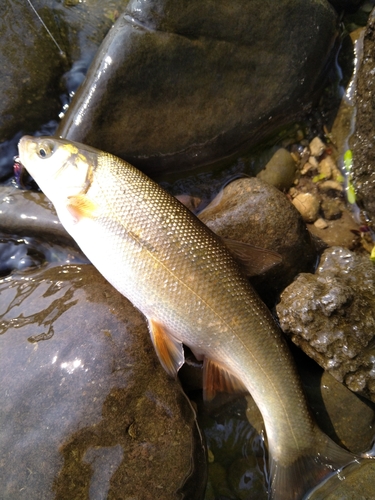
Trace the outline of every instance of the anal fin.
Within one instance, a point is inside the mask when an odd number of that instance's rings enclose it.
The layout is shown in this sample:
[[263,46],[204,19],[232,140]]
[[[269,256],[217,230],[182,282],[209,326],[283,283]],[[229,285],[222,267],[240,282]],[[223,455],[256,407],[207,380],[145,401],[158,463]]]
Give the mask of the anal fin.
[[151,338],[157,354],[161,363],[164,368],[172,377],[176,377],[178,371],[184,363],[185,359],[183,347],[182,343],[173,338],[168,332],[166,328],[155,320],[148,318],[149,327]]
[[225,367],[205,357],[203,365],[203,395],[205,400],[209,401],[213,399],[217,392],[230,392],[228,393],[239,392],[246,393],[248,391],[242,382]]

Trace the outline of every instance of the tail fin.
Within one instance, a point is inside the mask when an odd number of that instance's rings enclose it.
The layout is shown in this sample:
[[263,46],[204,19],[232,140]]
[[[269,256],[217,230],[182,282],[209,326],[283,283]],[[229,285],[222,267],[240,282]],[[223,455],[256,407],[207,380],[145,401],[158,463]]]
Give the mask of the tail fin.
[[[345,467],[345,471],[350,470],[364,461],[368,460],[360,458],[343,449],[335,443],[319,429],[316,427],[316,436],[315,445],[310,451],[310,453],[299,457],[292,463],[286,467],[271,458],[270,469],[270,500],[302,500],[300,499],[323,500],[329,492],[329,488],[327,478],[335,475],[335,473]],[[325,482],[324,493],[316,486]],[[333,481],[333,488],[337,486]],[[342,480],[342,476],[338,479]]]

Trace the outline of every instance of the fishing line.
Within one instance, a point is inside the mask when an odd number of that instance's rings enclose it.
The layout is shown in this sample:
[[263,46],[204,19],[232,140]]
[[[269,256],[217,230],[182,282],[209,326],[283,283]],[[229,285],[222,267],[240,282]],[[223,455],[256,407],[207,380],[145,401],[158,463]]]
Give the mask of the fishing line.
[[44,27],[54,43],[58,49],[61,56],[62,57],[66,59],[66,55],[64,51],[61,48],[44,22],[34,7],[31,2],[31,0],[27,0],[30,6]]

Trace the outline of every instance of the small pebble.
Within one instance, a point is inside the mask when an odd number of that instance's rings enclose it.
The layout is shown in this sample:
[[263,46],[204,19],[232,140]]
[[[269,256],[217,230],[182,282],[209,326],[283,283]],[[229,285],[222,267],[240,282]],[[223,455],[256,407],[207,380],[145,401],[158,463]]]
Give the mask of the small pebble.
[[305,221],[306,222],[315,222],[318,216],[320,205],[319,201],[310,193],[300,193],[294,198],[292,202],[299,212]]
[[318,168],[319,164],[318,160],[314,157],[316,156],[310,156],[308,161],[311,165],[312,167],[317,168]]
[[316,167],[312,166],[314,165],[309,161],[305,163],[301,171],[301,174],[304,175],[312,169]]
[[318,184],[318,187],[320,191],[326,192],[330,190],[343,191],[343,185],[336,181],[330,180],[328,180]]
[[272,185],[280,190],[286,190],[290,188],[295,178],[296,164],[291,154],[285,148],[281,148],[276,151],[263,170],[256,174],[258,178]]
[[318,218],[314,223],[314,226],[319,229],[326,229],[328,226],[327,222],[322,218]]
[[326,147],[322,140],[319,137],[315,137],[309,144],[311,156],[320,157],[324,152]]
[[319,171],[321,176],[326,179],[330,179],[332,175],[333,170],[335,167],[334,161],[333,161],[332,157],[328,156],[322,160],[319,164]]

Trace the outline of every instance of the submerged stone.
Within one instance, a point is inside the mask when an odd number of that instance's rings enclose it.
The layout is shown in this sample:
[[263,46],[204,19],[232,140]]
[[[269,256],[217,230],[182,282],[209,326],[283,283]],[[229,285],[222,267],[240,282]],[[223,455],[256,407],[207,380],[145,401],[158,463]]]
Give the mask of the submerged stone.
[[20,273],[0,280],[1,303],[0,308],[1,389],[0,394],[0,446],[2,453],[0,472],[1,499],[21,500],[33,498],[77,500],[90,498],[143,499],[202,499],[205,481],[205,455],[194,412],[178,383],[165,373],[155,355],[143,317],[89,265],[64,265]]
[[326,250],[323,254],[315,275],[303,273],[298,276],[294,282],[285,289],[277,306],[277,312],[281,327],[286,334],[311,357],[339,381],[344,383],[348,388],[370,399],[375,402],[375,386],[374,369],[375,351],[374,347],[375,315],[375,268],[368,256],[360,255],[339,247],[333,247]]
[[374,496],[375,464],[374,460],[361,462],[359,465],[354,464],[344,469],[339,475],[336,475],[314,493],[309,496],[309,500],[372,500]]
[[[246,150],[272,131],[302,111],[303,105],[308,103],[323,69],[329,58],[337,35],[337,15],[329,4],[320,0],[285,0],[273,3],[271,8],[261,0],[229,2],[224,0],[214,2],[198,0],[133,0],[107,35],[91,66],[85,81],[76,95],[57,133],[67,139],[79,141],[112,153],[147,171],[179,170],[213,162]],[[306,19],[310,27],[306,33]]]

